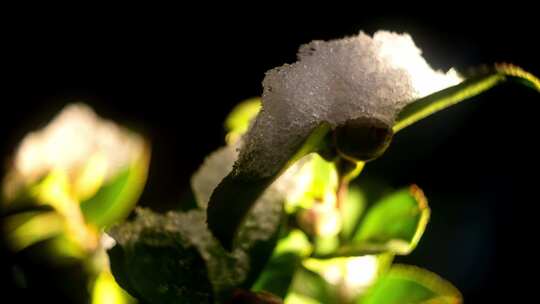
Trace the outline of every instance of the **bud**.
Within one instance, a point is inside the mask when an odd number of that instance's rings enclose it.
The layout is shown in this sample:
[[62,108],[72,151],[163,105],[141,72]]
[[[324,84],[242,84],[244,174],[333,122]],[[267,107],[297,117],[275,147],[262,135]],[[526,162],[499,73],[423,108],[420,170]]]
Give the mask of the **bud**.
[[391,141],[393,134],[391,125],[373,117],[360,117],[346,121],[343,125],[336,128],[333,133],[335,145],[340,156],[353,161],[367,161],[372,160],[382,155],[388,147]]

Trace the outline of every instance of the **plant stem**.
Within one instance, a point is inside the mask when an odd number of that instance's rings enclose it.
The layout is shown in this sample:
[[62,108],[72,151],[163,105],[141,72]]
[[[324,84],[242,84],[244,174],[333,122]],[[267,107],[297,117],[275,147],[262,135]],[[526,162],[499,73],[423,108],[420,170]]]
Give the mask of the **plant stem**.
[[344,201],[347,197],[347,194],[350,181],[358,176],[361,172],[365,164],[364,162],[353,162],[344,158],[340,158],[335,161],[335,165],[338,173],[338,184],[336,196],[337,200],[336,204],[336,208],[340,209]]

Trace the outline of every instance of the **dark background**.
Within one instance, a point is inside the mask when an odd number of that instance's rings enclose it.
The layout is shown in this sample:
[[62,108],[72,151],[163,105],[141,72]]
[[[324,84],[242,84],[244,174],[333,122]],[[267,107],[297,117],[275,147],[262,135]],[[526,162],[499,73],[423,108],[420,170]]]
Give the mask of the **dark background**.
[[[189,179],[206,155],[224,143],[223,121],[228,112],[238,101],[261,94],[261,81],[266,70],[294,60],[298,46],[311,40],[337,38],[363,30],[371,34],[378,29],[409,32],[432,66],[446,70],[452,66],[460,68],[503,61],[515,63],[540,76],[540,69],[537,21],[533,18],[501,8],[496,11],[461,15],[440,9],[414,17],[405,12],[384,13],[343,6],[320,15],[280,12],[262,17],[261,11],[213,16],[207,15],[208,8],[201,12],[178,9],[162,14],[144,11],[133,14],[129,11],[90,13],[86,11],[52,16],[41,14],[6,22],[2,30],[2,89],[0,93],[0,152],[6,161],[18,142],[27,132],[41,127],[67,103],[77,101],[87,102],[102,116],[113,119],[141,132],[151,139],[153,150],[149,181],[140,203],[159,210],[177,208],[180,201],[189,195]],[[399,134],[385,155],[367,167],[365,173],[369,177],[387,180],[395,188],[415,183],[424,189],[432,208],[432,219],[419,246],[411,255],[397,260],[430,269],[455,284],[463,293],[467,303],[484,302],[488,299],[510,299],[535,297],[534,275],[538,272],[536,253],[537,225],[537,174],[539,149],[536,144],[540,93],[509,83],[414,125]],[[2,276],[6,277],[10,269],[11,257],[2,257]]]

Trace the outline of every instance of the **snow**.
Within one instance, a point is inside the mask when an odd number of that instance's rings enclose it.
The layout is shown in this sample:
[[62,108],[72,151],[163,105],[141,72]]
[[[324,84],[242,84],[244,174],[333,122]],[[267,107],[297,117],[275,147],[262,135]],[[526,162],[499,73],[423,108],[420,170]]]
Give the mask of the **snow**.
[[350,119],[365,117],[374,118],[391,126],[399,110],[412,101],[461,82],[461,78],[453,69],[445,73],[432,69],[422,56],[421,51],[414,43],[410,35],[383,31],[378,31],[372,37],[362,32],[355,36],[331,41],[314,41],[300,47],[297,62],[279,67],[268,71],[263,82],[262,110],[244,138],[245,145],[240,150],[239,160],[235,166],[235,170],[258,176],[270,176],[285,163],[316,126],[323,122],[328,122],[334,128]]

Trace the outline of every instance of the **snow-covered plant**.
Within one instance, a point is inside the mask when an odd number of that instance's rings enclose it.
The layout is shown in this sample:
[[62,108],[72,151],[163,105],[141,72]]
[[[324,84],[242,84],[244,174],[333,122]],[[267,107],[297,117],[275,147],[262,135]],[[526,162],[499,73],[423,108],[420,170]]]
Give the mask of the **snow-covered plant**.
[[447,73],[433,70],[423,58],[409,35],[380,31],[371,36],[361,32],[356,36],[330,41],[314,41],[299,48],[298,61],[268,71],[264,79],[262,99],[252,99],[238,105],[227,119],[227,145],[212,153],[192,178],[192,187],[199,208],[185,213],[171,212],[165,215],[154,214],[147,210],[140,210],[135,220],[110,231],[119,244],[110,252],[113,271],[120,284],[138,298],[150,303],[190,302],[195,303],[414,303],[461,303],[461,294],[452,285],[430,272],[413,266],[392,265],[393,256],[409,254],[417,245],[429,220],[431,210],[422,191],[416,184],[381,196],[375,201],[366,201],[366,193],[377,189],[351,184],[367,163],[382,155],[399,131],[424,117],[478,94],[506,80],[516,80],[540,91],[540,80],[514,65],[500,64],[476,70],[466,75],[451,69]]
[[[105,249],[110,246],[112,240],[102,230],[125,219],[133,208],[145,184],[150,154],[149,145],[143,137],[99,116],[86,104],[78,103],[68,105],[48,124],[41,130],[32,132],[23,138],[16,150],[3,181],[1,205],[2,227],[8,247],[15,253],[34,251],[41,261],[62,266],[82,265],[85,270],[80,276],[88,278],[89,294],[94,294],[93,303],[100,303],[101,289],[108,290],[107,298],[117,301],[129,300],[129,296],[118,287],[110,273]],[[78,300],[86,295],[74,295]]]
[[[107,230],[117,243],[108,251],[111,269],[118,284],[143,303],[462,303],[462,296],[454,286],[430,272],[413,266],[392,264],[395,255],[408,255],[417,245],[429,221],[431,211],[422,190],[414,184],[389,191],[384,186],[350,182],[358,177],[364,167],[382,155],[400,130],[438,111],[479,94],[504,81],[516,81],[540,91],[540,81],[528,72],[509,64],[497,64],[476,69],[464,75],[452,69],[447,72],[433,70],[425,60],[409,35],[380,31],[371,36],[361,32],[356,36],[330,41],[314,41],[300,47],[297,61],[268,71],[264,80],[262,97],[244,101],[232,110],[225,123],[227,130],[226,145],[209,155],[190,181],[197,207],[187,211],[158,214],[146,209],[137,209],[133,220]],[[82,204],[85,221],[91,222],[100,212],[87,213]],[[112,221],[104,221],[99,227],[108,229]]]

